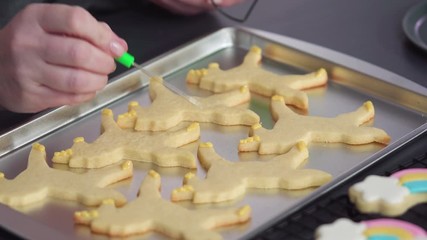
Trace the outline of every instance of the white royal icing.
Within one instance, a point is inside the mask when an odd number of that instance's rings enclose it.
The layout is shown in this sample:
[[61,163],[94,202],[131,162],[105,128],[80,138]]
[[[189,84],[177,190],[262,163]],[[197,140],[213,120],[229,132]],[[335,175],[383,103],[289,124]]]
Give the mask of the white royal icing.
[[341,218],[330,224],[326,224],[319,227],[316,231],[317,240],[367,240],[363,233],[366,229],[366,225],[361,223],[357,223],[345,218]]
[[355,190],[361,193],[365,201],[369,202],[373,202],[379,200],[381,200],[391,204],[396,203],[400,203],[404,200],[406,196],[410,195],[410,191],[405,187],[400,185],[399,180],[396,178],[371,175],[364,179],[364,181],[358,183],[353,186],[354,190]]

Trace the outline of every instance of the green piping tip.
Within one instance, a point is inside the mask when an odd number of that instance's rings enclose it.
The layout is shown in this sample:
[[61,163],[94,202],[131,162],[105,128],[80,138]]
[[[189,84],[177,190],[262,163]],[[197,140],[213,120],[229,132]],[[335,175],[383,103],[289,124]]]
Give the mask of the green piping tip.
[[128,68],[131,68],[133,65],[135,58],[130,54],[126,52],[123,55],[117,58],[115,58],[115,60],[124,66]]

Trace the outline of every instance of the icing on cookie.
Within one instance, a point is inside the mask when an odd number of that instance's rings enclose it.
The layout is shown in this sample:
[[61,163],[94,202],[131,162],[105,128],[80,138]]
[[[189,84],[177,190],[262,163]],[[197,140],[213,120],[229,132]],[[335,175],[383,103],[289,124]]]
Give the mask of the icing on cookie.
[[152,78],[150,81],[150,95],[153,100],[151,105],[147,107],[142,107],[136,102],[129,103],[127,113],[119,115],[117,121],[118,125],[123,128],[132,128],[138,131],[155,131],[166,130],[184,121],[205,122],[213,123],[221,125],[245,125],[249,126],[259,122],[259,116],[254,112],[248,109],[234,107],[250,100],[250,93],[245,85],[239,89],[219,94],[215,94],[204,98],[198,97],[192,97],[197,100],[197,105],[167,89],[163,84],[163,79],[159,78]]
[[415,237],[426,237],[427,235],[425,231],[422,228],[411,223],[395,219],[377,219],[361,222],[367,226],[365,233],[369,238],[373,238],[375,236],[392,236],[398,239],[411,239]]
[[316,231],[317,240],[331,240],[346,239],[369,240],[389,240],[394,239],[398,240],[409,239],[419,240],[423,239],[427,239],[427,232],[419,226],[405,221],[394,219],[379,219],[363,221],[359,223],[355,223],[348,219],[338,219],[333,223],[320,226]]
[[319,69],[318,71],[302,75],[280,75],[263,69],[260,64],[262,56],[262,52],[260,48],[256,46],[252,46],[244,58],[243,62],[240,66],[227,70],[221,70],[218,63],[210,63],[207,69],[190,70],[187,75],[187,83],[197,84],[200,88],[209,90],[215,92],[223,92],[232,90],[247,85],[251,92],[266,96],[281,95],[286,98],[286,103],[306,110],[308,106],[308,99],[306,93],[299,90],[325,85],[328,79],[326,69]]
[[400,184],[401,184],[409,190],[412,194],[421,193],[427,193],[427,169],[423,168],[418,168],[416,169],[408,169],[397,172],[391,175],[392,178],[395,178],[399,180]]
[[326,183],[331,179],[331,175],[322,171],[311,169],[300,169],[298,168],[308,156],[308,152],[305,144],[301,142],[286,154],[277,156],[268,161],[229,161],[223,158],[216,153],[211,143],[200,143],[198,151],[198,157],[202,166],[207,170],[206,179],[200,179],[192,173],[185,174],[183,187],[175,189],[172,193],[172,201],[191,200],[195,203],[205,203],[226,201],[235,199],[245,194],[247,188],[260,188],[301,189],[320,186]]
[[410,169],[399,171],[389,177],[373,175],[368,177],[361,182],[354,185],[349,189],[349,193],[350,199],[361,212],[380,213],[390,216],[399,215],[407,211],[410,207],[423,202],[427,202],[427,169],[423,168],[419,168],[417,169]]
[[101,117],[101,124],[103,132],[94,142],[90,143],[85,142],[83,137],[76,138],[71,148],[55,153],[52,162],[67,164],[71,167],[82,168],[98,168],[112,164],[125,159],[129,159],[137,161],[151,162],[159,166],[169,167],[178,166],[189,168],[196,168],[195,158],[191,152],[187,150],[181,149],[179,147],[192,142],[198,140],[200,136],[200,127],[198,123],[193,123],[188,127],[175,131],[152,134],[145,132],[137,132],[121,129],[114,120],[113,112],[109,109],[103,109]]
[[[361,126],[360,125],[366,122],[374,117],[374,110],[372,102],[366,102],[355,111],[348,113],[339,115],[334,118],[328,118],[312,116],[305,116],[297,114],[285,105],[284,98],[280,96],[274,96],[271,100],[271,109],[273,117],[276,121],[273,129],[266,129],[257,124],[253,126],[249,134],[249,138],[241,140],[239,144],[239,151],[258,151],[259,154],[279,154],[287,152],[290,148],[298,142],[303,140],[307,145],[311,142],[333,143],[338,142],[349,144],[365,144],[375,142],[386,144],[390,141],[390,136],[384,131],[378,128]],[[257,138],[251,141],[250,138]]]
[[94,211],[82,211],[74,213],[74,219],[76,223],[89,226],[94,233],[105,234],[111,236],[124,237],[136,234],[143,234],[153,231],[163,234],[175,239],[199,239],[201,240],[222,239],[221,234],[211,230],[222,226],[229,226],[245,222],[250,220],[251,210],[248,205],[238,208],[216,209],[201,209],[189,210],[179,205],[163,199],[159,191],[161,182],[161,176],[156,172],[152,170],[145,176],[140,188],[138,197],[133,201],[120,208],[110,204],[104,204]]
[[319,240],[366,240],[365,234],[363,234],[366,229],[366,225],[354,222],[350,220],[345,218],[341,218],[330,224],[326,224],[319,227],[316,231],[316,239]]
[[373,175],[369,176],[363,181],[354,185],[354,190],[361,192],[365,200],[369,202],[379,201],[380,199],[389,203],[395,203],[403,201],[410,193],[408,189],[404,187],[400,184],[398,179],[378,176]]
[[9,180],[4,178],[0,180],[0,202],[12,206],[22,206],[43,200],[47,198],[53,198],[76,201],[89,206],[95,206],[100,204],[104,198],[109,198],[117,205],[122,205],[126,202],[126,198],[119,192],[113,189],[105,188],[108,185],[130,177],[133,175],[133,166],[131,161],[125,161],[124,163],[100,169],[89,171],[81,174],[50,168],[46,162],[46,156],[45,147],[39,143],[35,143],[32,147],[28,160],[28,164],[27,169],[20,173],[16,178]]

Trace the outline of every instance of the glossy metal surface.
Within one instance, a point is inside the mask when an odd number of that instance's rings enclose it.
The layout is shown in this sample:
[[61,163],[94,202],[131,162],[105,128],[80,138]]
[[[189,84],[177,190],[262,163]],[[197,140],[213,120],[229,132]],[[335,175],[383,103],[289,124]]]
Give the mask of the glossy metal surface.
[[[257,44],[264,50],[263,67],[272,71],[283,74],[302,73],[325,67],[331,76],[327,87],[308,90],[310,115],[329,117],[354,110],[368,100],[373,101],[376,112],[375,120],[372,125],[386,130],[393,140],[389,146],[374,144],[355,146],[340,144],[310,144],[309,149],[310,156],[304,167],[324,170],[333,175],[334,181],[320,188],[295,191],[273,190],[248,190],[246,196],[235,201],[214,205],[198,205],[197,208],[220,208],[250,204],[253,210],[252,221],[240,226],[225,228],[219,230],[225,239],[243,239],[268,222],[293,211],[320,192],[325,191],[362,168],[379,160],[384,156],[426,130],[427,96],[426,89],[392,73],[353,58],[310,44],[286,37],[250,29],[239,29],[227,28],[219,31],[174,50],[142,65],[155,74],[163,75],[166,81],[190,95],[206,96],[211,93],[186,84],[184,79],[188,69],[205,67],[211,62],[219,62],[222,69],[226,69],[238,65],[251,45]],[[6,178],[12,178],[25,168],[30,146],[36,140],[45,145],[50,159],[55,151],[63,150],[70,147],[75,137],[84,136],[87,142],[91,142],[99,136],[100,110],[105,107],[111,108],[116,115],[125,112],[129,101],[136,100],[146,106],[150,104],[146,80],[140,81],[141,76],[139,71],[131,70],[116,78],[93,102],[77,107],[62,107],[19,128],[0,137],[1,154],[0,163],[0,171],[5,172]],[[43,225],[46,229],[38,239],[46,239],[52,233],[75,239],[103,239],[107,237],[91,234],[88,228],[74,225],[72,219],[73,211],[87,209],[82,205],[54,200],[44,203],[18,210],[26,215],[0,206],[0,216],[7,213],[11,218],[18,216],[32,220],[27,224],[5,224],[8,219],[0,218],[0,224],[25,236],[32,236],[35,226]],[[235,161],[265,160],[271,157],[249,153],[239,154],[237,150],[238,141],[248,136],[248,127],[223,127],[210,124],[201,124],[202,131],[200,141],[211,141],[220,155],[227,159]],[[184,175],[189,170],[182,168],[162,168],[146,163],[135,162],[135,173],[133,178],[115,185],[130,201],[135,198],[141,181],[148,170],[153,168],[162,175],[162,196],[168,200],[172,190],[180,186]],[[260,115],[264,127],[271,128],[274,124],[270,116],[268,99],[254,95],[249,107]],[[144,236],[136,236],[129,239],[165,239],[160,234],[149,234]],[[183,147],[196,154],[197,143],[193,143]],[[199,166],[197,173],[201,178],[205,175],[205,171]],[[178,203],[185,207],[196,208],[190,202]],[[280,50],[272,52],[271,47]],[[53,167],[64,168],[64,166],[56,165]]]

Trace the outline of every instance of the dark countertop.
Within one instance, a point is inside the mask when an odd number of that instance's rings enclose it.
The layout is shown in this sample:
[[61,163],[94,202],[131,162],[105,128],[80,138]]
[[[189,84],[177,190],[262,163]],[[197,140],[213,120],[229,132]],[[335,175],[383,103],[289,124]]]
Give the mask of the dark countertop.
[[[142,63],[190,41],[208,34],[224,27],[235,26],[242,26],[254,28],[284,35],[309,42],[347,54],[386,69],[427,87],[427,53],[413,45],[405,35],[402,26],[402,20],[406,12],[413,6],[423,1],[419,0],[346,0],[259,0],[248,20],[242,24],[231,21],[216,12],[192,17],[175,16],[153,6],[137,7],[119,12],[92,12],[98,19],[109,23],[116,33],[128,41],[129,51],[134,54],[137,62]],[[33,116],[32,114],[17,114],[6,112],[0,112],[0,133],[17,126],[23,123]],[[252,0],[226,10],[234,15],[241,16]],[[112,77],[126,70],[120,66],[112,75]]]

